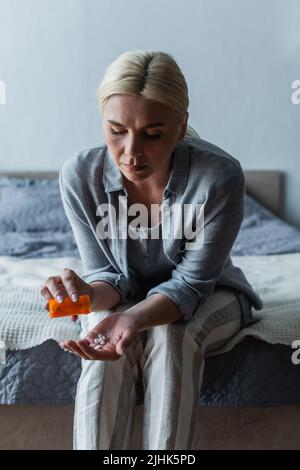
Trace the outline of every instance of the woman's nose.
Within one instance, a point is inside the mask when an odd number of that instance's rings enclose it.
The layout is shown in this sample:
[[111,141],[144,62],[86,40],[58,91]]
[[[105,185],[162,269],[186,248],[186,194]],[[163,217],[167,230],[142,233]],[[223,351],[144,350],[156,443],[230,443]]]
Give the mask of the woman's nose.
[[126,140],[125,148],[125,152],[127,156],[135,158],[141,156],[143,153],[139,139],[135,137],[128,137]]

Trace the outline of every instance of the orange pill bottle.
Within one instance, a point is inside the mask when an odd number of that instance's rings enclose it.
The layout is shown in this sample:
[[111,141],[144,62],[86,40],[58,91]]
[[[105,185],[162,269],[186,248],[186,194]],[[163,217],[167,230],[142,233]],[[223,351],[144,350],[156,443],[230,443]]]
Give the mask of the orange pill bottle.
[[87,314],[91,312],[91,308],[89,295],[83,295],[79,297],[78,302],[73,302],[69,297],[65,298],[61,304],[54,299],[50,299],[48,302],[50,315],[50,318],[55,318],[74,315]]

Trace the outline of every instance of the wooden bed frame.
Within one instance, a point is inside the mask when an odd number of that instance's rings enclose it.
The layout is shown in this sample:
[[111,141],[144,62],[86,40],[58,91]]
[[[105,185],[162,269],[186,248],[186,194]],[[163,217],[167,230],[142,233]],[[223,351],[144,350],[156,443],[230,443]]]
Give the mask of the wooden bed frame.
[[[193,449],[300,449],[300,407],[295,406],[259,407],[210,407],[198,406],[197,413],[199,423]],[[27,449],[48,449],[55,450],[72,449],[73,405],[0,405],[0,449],[12,450]],[[247,192],[252,195],[276,214],[282,216],[282,188],[283,176],[282,172],[265,170],[245,170]],[[134,432],[132,438],[132,449],[139,449],[138,436],[138,430],[141,423],[143,405],[138,405],[136,409]],[[49,178],[57,177],[57,172],[44,172],[42,173],[0,173],[0,175],[20,177]]]

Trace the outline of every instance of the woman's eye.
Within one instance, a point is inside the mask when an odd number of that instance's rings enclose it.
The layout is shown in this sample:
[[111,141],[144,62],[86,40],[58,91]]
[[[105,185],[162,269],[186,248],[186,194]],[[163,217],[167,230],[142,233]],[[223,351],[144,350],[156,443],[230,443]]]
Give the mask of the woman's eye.
[[[146,137],[152,139],[156,139],[160,138],[161,134],[155,134],[153,135],[145,134]],[[120,132],[115,131],[112,129],[110,129],[111,134],[116,135],[121,135],[125,133],[127,131],[118,131]]]
[[121,132],[117,132],[112,129],[110,129],[111,133],[111,134],[115,135],[119,135],[124,133],[126,131]]
[[151,139],[158,139],[162,136],[159,134],[152,135],[146,134],[146,135],[147,137]]

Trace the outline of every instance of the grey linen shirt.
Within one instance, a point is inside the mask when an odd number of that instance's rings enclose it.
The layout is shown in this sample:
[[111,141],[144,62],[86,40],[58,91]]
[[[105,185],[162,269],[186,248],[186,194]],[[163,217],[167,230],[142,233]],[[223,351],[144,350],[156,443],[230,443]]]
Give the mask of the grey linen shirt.
[[[135,278],[139,284],[140,296],[141,300],[145,298],[150,289],[167,280],[171,277],[174,265],[164,253],[162,234],[162,222],[152,227],[145,227],[141,226],[138,230],[139,237],[136,239],[128,238],[127,245],[127,254],[128,268],[131,276]],[[157,234],[157,238],[153,237]]]
[[[163,251],[171,267],[169,278],[158,283],[148,290],[146,297],[158,293],[166,295],[177,305],[182,314],[181,320],[188,321],[200,305],[213,293],[215,286],[229,287],[241,294],[240,298],[247,299],[250,306],[248,311],[243,301],[244,314],[243,327],[253,322],[251,306],[260,311],[263,305],[261,299],[251,286],[240,268],[233,265],[230,252],[238,234],[242,222],[244,210],[245,178],[239,161],[225,151],[211,143],[203,140],[196,134],[196,138],[186,138],[177,144],[172,154],[170,175],[163,197],[163,207],[170,208],[173,204],[188,205],[202,204],[204,208],[203,246],[197,250],[186,249],[188,240],[183,236],[178,239],[169,228],[176,226],[176,219],[171,210],[169,213],[171,225],[162,223]],[[63,205],[71,226],[83,265],[83,278],[86,282],[103,281],[112,285],[120,294],[122,303],[128,300],[139,299],[141,295],[139,282],[128,264],[127,216],[124,227],[124,217],[120,217],[122,209],[127,212],[127,192],[124,186],[122,175],[105,144],[99,147],[85,150],[67,160],[63,165],[59,174],[60,188]],[[106,216],[110,223],[111,236],[105,239],[100,239],[98,226],[101,216],[97,214],[97,207],[108,203]],[[115,213],[118,221],[123,220],[121,228],[115,224],[113,216]],[[148,256],[157,257],[154,252]]]

